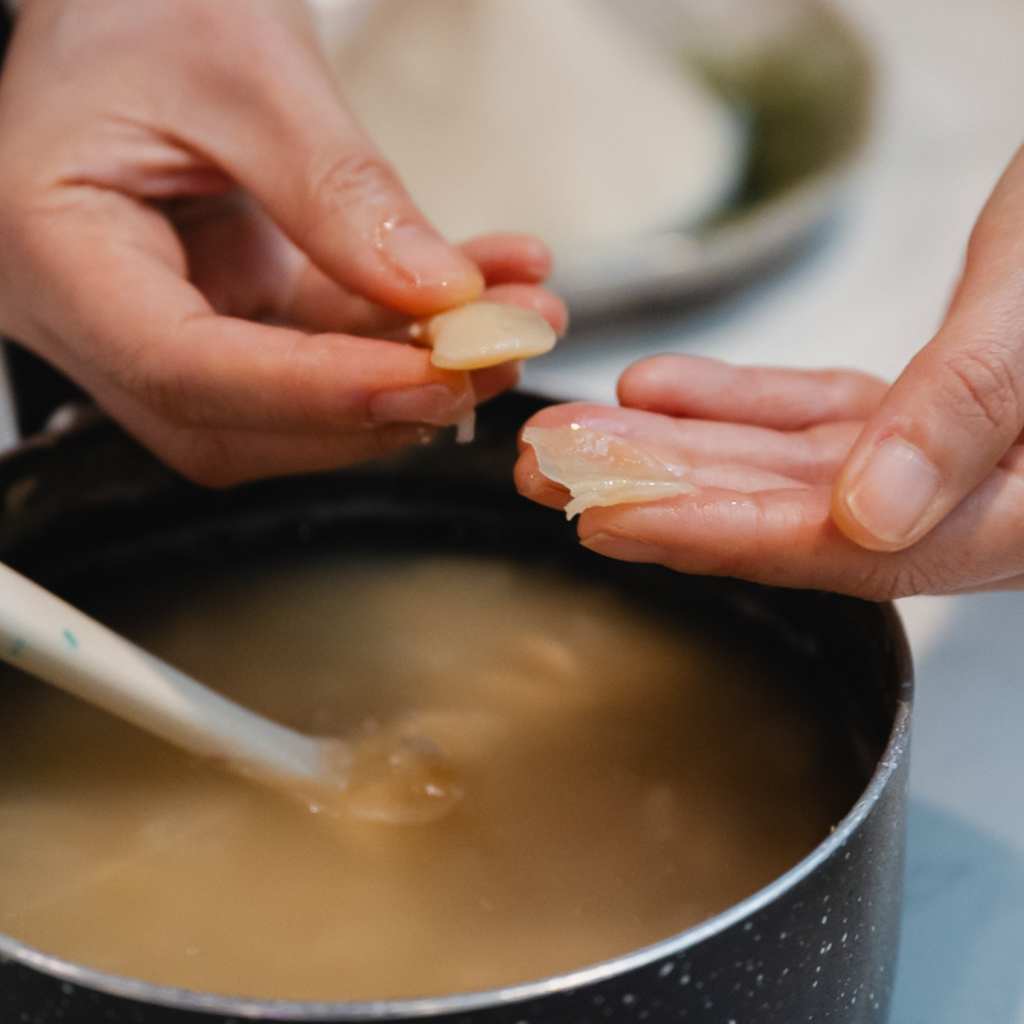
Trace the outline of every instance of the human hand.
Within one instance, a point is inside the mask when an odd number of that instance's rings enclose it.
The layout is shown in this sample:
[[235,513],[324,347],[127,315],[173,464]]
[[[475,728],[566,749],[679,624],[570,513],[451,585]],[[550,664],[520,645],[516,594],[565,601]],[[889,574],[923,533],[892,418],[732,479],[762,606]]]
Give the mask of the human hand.
[[[741,369],[694,357],[666,356],[644,361],[627,370],[618,384],[622,409],[570,405],[543,411],[530,425],[563,425],[572,422],[668,448],[697,466],[698,492],[650,504],[593,509],[583,514],[578,528],[584,545],[614,558],[663,564],[682,571],[744,577],[769,584],[822,588],[881,600],[909,594],[1024,588],[1024,150],[1018,153],[991,196],[972,234],[962,277],[941,328],[890,389],[883,381],[850,372]],[[523,450],[516,476],[523,494],[558,508],[565,504],[566,492],[541,476],[532,450]]]
[[[572,422],[668,453],[691,465],[696,492],[651,503],[589,509],[578,520],[581,543],[600,554],[627,561],[658,563],[679,571],[740,577],[773,585],[820,588],[880,600],[920,593],[946,593],[982,589],[1021,588],[1024,579],[1024,446],[1012,445],[981,485],[924,538],[905,551],[874,551],[858,545],[841,531],[832,515],[834,496],[855,445],[891,395],[884,381],[849,371],[801,371],[733,367],[717,361],[685,356],[662,356],[642,361],[625,372],[618,386],[622,409],[581,403],[546,408],[531,420],[529,426],[565,426]],[[523,446],[515,475],[522,494],[555,509],[566,505],[567,492],[541,475],[533,449]]]
[[164,460],[199,482],[219,486],[257,477],[330,468],[415,443],[426,424],[453,424],[473,406],[515,383],[516,368],[504,365],[468,376],[431,367],[429,352],[394,341],[407,321],[475,298],[485,289],[489,298],[537,309],[561,332],[566,320],[561,302],[538,286],[549,271],[549,256],[540,242],[519,236],[491,236],[454,249],[436,234],[338,97],[302,4],[289,0],[250,0],[243,5],[186,0],[30,0],[23,8],[0,86],[0,329],[61,369]]

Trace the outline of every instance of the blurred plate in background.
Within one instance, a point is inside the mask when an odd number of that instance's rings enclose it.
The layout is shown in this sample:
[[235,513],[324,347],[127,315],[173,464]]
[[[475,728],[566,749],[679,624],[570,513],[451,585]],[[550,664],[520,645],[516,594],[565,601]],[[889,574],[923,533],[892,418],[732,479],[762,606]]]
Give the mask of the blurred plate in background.
[[326,37],[329,57],[342,93],[425,213],[448,238],[460,240],[499,231],[525,232],[545,239],[558,259],[580,253],[614,251],[621,243],[673,228],[694,227],[721,210],[736,196],[746,163],[748,135],[745,119],[692,61],[682,60],[676,46],[667,44],[653,21],[609,0],[372,0],[358,25]]
[[794,251],[829,216],[841,196],[867,135],[873,91],[872,65],[865,43],[853,28],[830,4],[816,0],[671,0],[631,0],[628,10],[677,53],[677,59],[700,67],[749,127],[748,151],[740,185],[732,202],[702,225],[684,230],[669,230],[617,246],[614,251],[561,253],[555,281],[576,317],[610,313],[650,304],[691,301],[738,285]]
[[[663,303],[689,302],[737,285],[794,250],[832,211],[867,134],[873,77],[866,45],[826,0],[562,0],[554,8],[538,0],[314,0],[327,52],[349,101],[431,218],[454,239],[497,228],[534,231],[554,245],[556,284],[578,319]],[[678,204],[671,194],[676,187],[664,161],[678,161]],[[678,69],[678,107],[668,95],[674,67]]]

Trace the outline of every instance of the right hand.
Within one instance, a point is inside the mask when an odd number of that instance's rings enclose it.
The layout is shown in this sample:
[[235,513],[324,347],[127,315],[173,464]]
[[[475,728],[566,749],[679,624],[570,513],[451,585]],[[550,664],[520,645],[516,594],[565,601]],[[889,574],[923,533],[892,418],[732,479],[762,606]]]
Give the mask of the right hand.
[[[855,371],[738,367],[696,356],[664,355],[643,360],[626,370],[618,385],[621,408],[578,403],[544,408],[527,425],[560,428],[573,422],[672,455],[679,464],[690,465],[694,492],[647,503],[587,509],[577,523],[582,545],[617,560],[659,564],[681,572],[738,577],[774,586],[823,589],[880,601],[905,596],[1024,588],[1024,550],[1021,509],[1024,505],[1024,444],[1012,444],[988,477],[926,536],[905,550],[881,551],[860,546],[838,527],[832,514],[837,486],[856,444],[892,394],[886,382]],[[565,506],[569,494],[541,474],[533,449],[524,444],[515,475],[521,493],[554,509]]]
[[501,366],[469,376],[435,369],[427,352],[389,340],[407,321],[475,298],[485,289],[492,299],[536,308],[561,332],[566,324],[562,302],[538,286],[550,270],[547,249],[531,237],[493,236],[453,248],[429,225],[337,94],[303,5],[290,0],[248,0],[244,5],[181,0],[30,0],[22,11],[0,85],[0,328],[74,379],[157,455],[196,481],[216,486],[264,476],[333,468],[416,442],[424,425],[452,424],[473,405],[514,384],[516,368]]

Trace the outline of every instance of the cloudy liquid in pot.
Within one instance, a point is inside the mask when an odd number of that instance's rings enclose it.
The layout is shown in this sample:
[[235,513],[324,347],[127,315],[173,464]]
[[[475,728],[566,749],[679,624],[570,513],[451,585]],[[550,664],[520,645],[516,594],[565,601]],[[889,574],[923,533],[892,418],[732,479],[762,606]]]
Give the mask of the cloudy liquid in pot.
[[115,973],[204,991],[264,998],[363,1000],[445,994],[524,982],[596,962],[667,937],[747,896],[798,862],[851,806],[861,782],[844,735],[821,708],[735,636],[728,643],[681,614],[671,627],[610,590],[539,569],[488,559],[404,556],[359,563],[339,556],[211,582],[148,587],[101,616],[162,656],[242,702],[309,732],[391,737],[439,759],[449,804],[429,820],[398,823],[353,813],[330,819],[185,755],[38,683],[7,675],[0,683],[0,930],[53,954]]

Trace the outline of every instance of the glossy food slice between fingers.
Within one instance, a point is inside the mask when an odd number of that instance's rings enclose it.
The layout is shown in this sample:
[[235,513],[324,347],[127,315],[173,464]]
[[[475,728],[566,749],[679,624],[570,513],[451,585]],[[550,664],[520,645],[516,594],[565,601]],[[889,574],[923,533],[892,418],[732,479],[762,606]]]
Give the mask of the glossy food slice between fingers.
[[508,362],[532,358],[552,351],[557,339],[554,329],[538,312],[515,306],[490,302],[474,302],[439,314],[426,321],[420,328],[418,339],[432,348],[431,363],[440,368],[454,370],[476,370]]
[[568,519],[591,507],[653,501],[694,491],[696,487],[684,477],[690,466],[668,461],[622,437],[590,429],[574,423],[568,426],[552,428],[528,427],[522,433],[523,440],[534,448],[540,470],[547,478],[567,488],[573,499],[564,507]]

